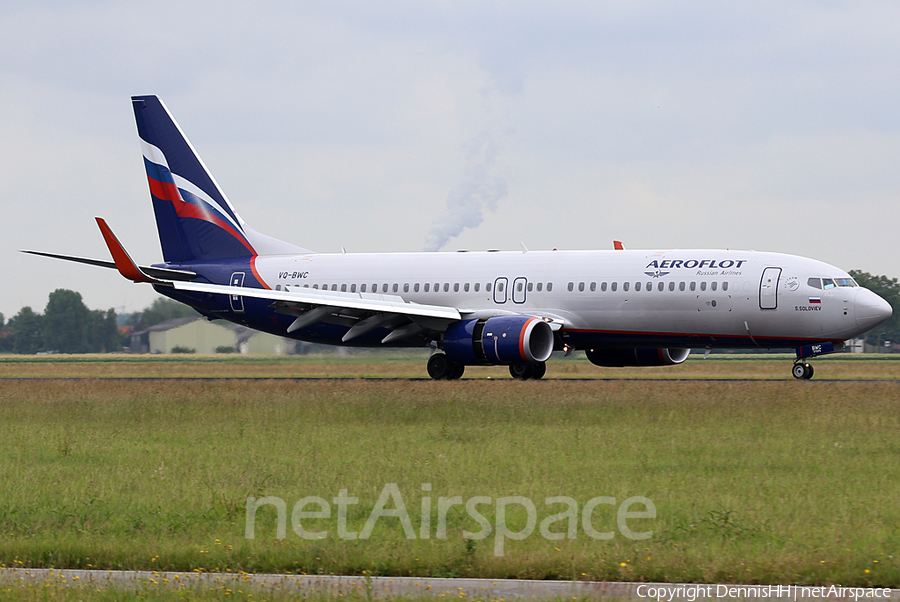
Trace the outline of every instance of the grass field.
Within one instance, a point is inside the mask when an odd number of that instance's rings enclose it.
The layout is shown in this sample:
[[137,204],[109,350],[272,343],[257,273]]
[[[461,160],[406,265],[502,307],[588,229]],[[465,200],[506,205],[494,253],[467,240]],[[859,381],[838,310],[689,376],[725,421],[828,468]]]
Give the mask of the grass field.
[[[91,359],[58,357],[37,361],[0,360],[1,376],[266,376],[271,380],[0,380],[0,564],[10,566],[358,574],[628,580],[675,582],[814,583],[900,587],[900,362],[823,359],[816,363],[818,379],[894,379],[880,382],[797,382],[788,375],[790,359],[692,360],[680,367],[633,372],[660,381],[586,380],[630,375],[632,370],[602,371],[580,360],[550,363],[546,382],[512,382],[502,369],[471,370],[471,378],[456,382],[371,380],[297,381],[284,376],[423,376],[421,358],[399,357],[385,361],[363,356],[340,360],[224,360],[217,358]],[[329,518],[302,518],[307,531],[329,532],[324,540],[304,540],[290,527],[279,540],[274,506],[258,509],[254,539],[245,539],[247,498],[279,497],[290,511],[302,497],[318,496],[330,503],[344,490],[360,503],[348,506],[346,530],[360,533],[387,484],[395,483],[411,518],[415,538],[408,539],[399,518],[381,518],[368,539],[340,539],[336,502]],[[514,495],[533,500],[537,516],[533,533],[522,540],[502,539],[503,556],[497,555],[498,499]],[[463,532],[479,532],[481,526],[461,504],[446,509],[446,538],[437,538],[439,497],[491,497],[478,511],[494,529],[485,540],[464,539]],[[655,505],[656,517],[627,520],[633,531],[653,531],[647,540],[625,538],[616,513],[624,500],[641,495]],[[549,531],[560,534],[575,525],[574,539],[546,539],[537,527],[567,506],[544,503],[552,496],[568,496],[577,502],[578,520],[557,519]],[[507,507],[505,526],[512,533],[527,529],[527,509],[514,503]],[[616,499],[596,505],[588,526],[613,538],[590,538],[579,514],[598,495]],[[679,382],[664,379],[666,378],[784,378],[778,382]],[[427,538],[421,537],[423,498],[427,501]]]

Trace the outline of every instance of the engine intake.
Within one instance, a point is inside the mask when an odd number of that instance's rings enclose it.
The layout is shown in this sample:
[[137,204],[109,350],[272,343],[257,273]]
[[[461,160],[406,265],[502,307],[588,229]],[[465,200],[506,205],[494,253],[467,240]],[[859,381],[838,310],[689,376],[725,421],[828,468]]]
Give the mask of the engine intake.
[[686,360],[690,353],[690,349],[644,348],[617,348],[613,349],[595,349],[586,351],[587,358],[592,364],[603,367],[664,366],[680,364]]
[[546,361],[550,356],[554,346],[554,338],[552,330],[548,324],[539,318],[526,316],[496,316],[485,319],[476,319],[457,322],[451,325],[444,334],[443,347],[448,359],[457,363],[466,365],[489,364],[540,363]]

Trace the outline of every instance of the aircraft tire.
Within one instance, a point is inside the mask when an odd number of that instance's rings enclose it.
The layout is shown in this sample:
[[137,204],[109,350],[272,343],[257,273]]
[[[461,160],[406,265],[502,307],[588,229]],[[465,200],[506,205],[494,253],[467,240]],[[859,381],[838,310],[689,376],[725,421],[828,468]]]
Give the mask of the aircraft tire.
[[807,380],[811,379],[814,373],[814,369],[813,366],[807,363],[795,363],[792,368],[792,374],[796,379]]
[[435,380],[440,380],[449,379],[453,369],[453,364],[444,353],[434,353],[429,358],[427,364],[427,371],[430,377]]
[[531,365],[522,363],[518,363],[509,365],[509,371],[512,378],[519,380],[527,380],[533,378],[533,369]]
[[535,380],[541,379],[546,373],[546,362],[542,362],[533,365],[531,378]]
[[460,379],[463,375],[465,371],[465,365],[463,364],[450,363],[452,368],[451,373],[446,377],[451,380],[456,380]]

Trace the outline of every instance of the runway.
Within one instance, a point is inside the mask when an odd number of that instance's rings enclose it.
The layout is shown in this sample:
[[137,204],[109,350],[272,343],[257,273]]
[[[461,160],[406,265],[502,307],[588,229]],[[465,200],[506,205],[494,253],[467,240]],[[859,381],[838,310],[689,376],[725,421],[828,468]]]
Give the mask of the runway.
[[[248,382],[271,381],[298,382],[433,382],[432,378],[366,377],[294,377],[276,376],[254,377],[200,377],[194,376],[172,377],[18,377],[0,377],[0,381],[56,381],[77,382],[81,381],[92,382],[102,381],[117,382]],[[641,378],[624,377],[620,378],[549,378],[525,381],[530,383],[553,382],[589,383],[594,382],[647,382],[670,383],[700,383],[704,382],[725,383],[773,383],[800,382],[806,385],[845,383],[900,383],[900,379],[818,379],[799,381],[790,377],[770,379],[740,378]],[[485,381],[520,382],[508,377],[497,378],[485,377],[483,378],[465,378],[454,381],[440,381],[447,382]]]
[[883,602],[900,602],[900,589],[864,588],[846,588],[823,586],[711,584],[677,584],[577,581],[462,579],[399,577],[224,573],[133,571],[74,570],[7,568],[0,570],[0,584],[13,584],[83,588],[112,587],[130,590],[148,590],[166,588],[204,590],[281,592],[299,594],[328,594],[336,597],[353,595],[366,598],[447,597],[469,600],[561,600],[581,599],[596,600],[644,601],[662,599],[674,602],[692,602],[710,599],[739,602],[786,602],[828,600],[843,602],[862,600],[877,600]]

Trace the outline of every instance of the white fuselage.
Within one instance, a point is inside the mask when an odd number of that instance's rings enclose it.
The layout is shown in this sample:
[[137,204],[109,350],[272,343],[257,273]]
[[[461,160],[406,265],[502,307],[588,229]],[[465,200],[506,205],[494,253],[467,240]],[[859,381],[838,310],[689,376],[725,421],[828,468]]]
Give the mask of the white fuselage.
[[676,340],[717,347],[790,346],[805,340],[844,340],[862,333],[883,318],[883,299],[856,285],[821,288],[821,278],[847,283],[849,275],[839,268],[811,259],[778,253],[722,250],[675,250],[663,251],[613,250],[609,251],[549,251],[362,254],[308,254],[289,256],[259,256],[255,262],[256,275],[270,288],[279,290],[309,287],[363,295],[394,295],[412,303],[449,306],[483,315],[514,313],[561,319],[564,333],[587,340],[601,339],[613,345],[637,336],[648,344],[675,344]]

